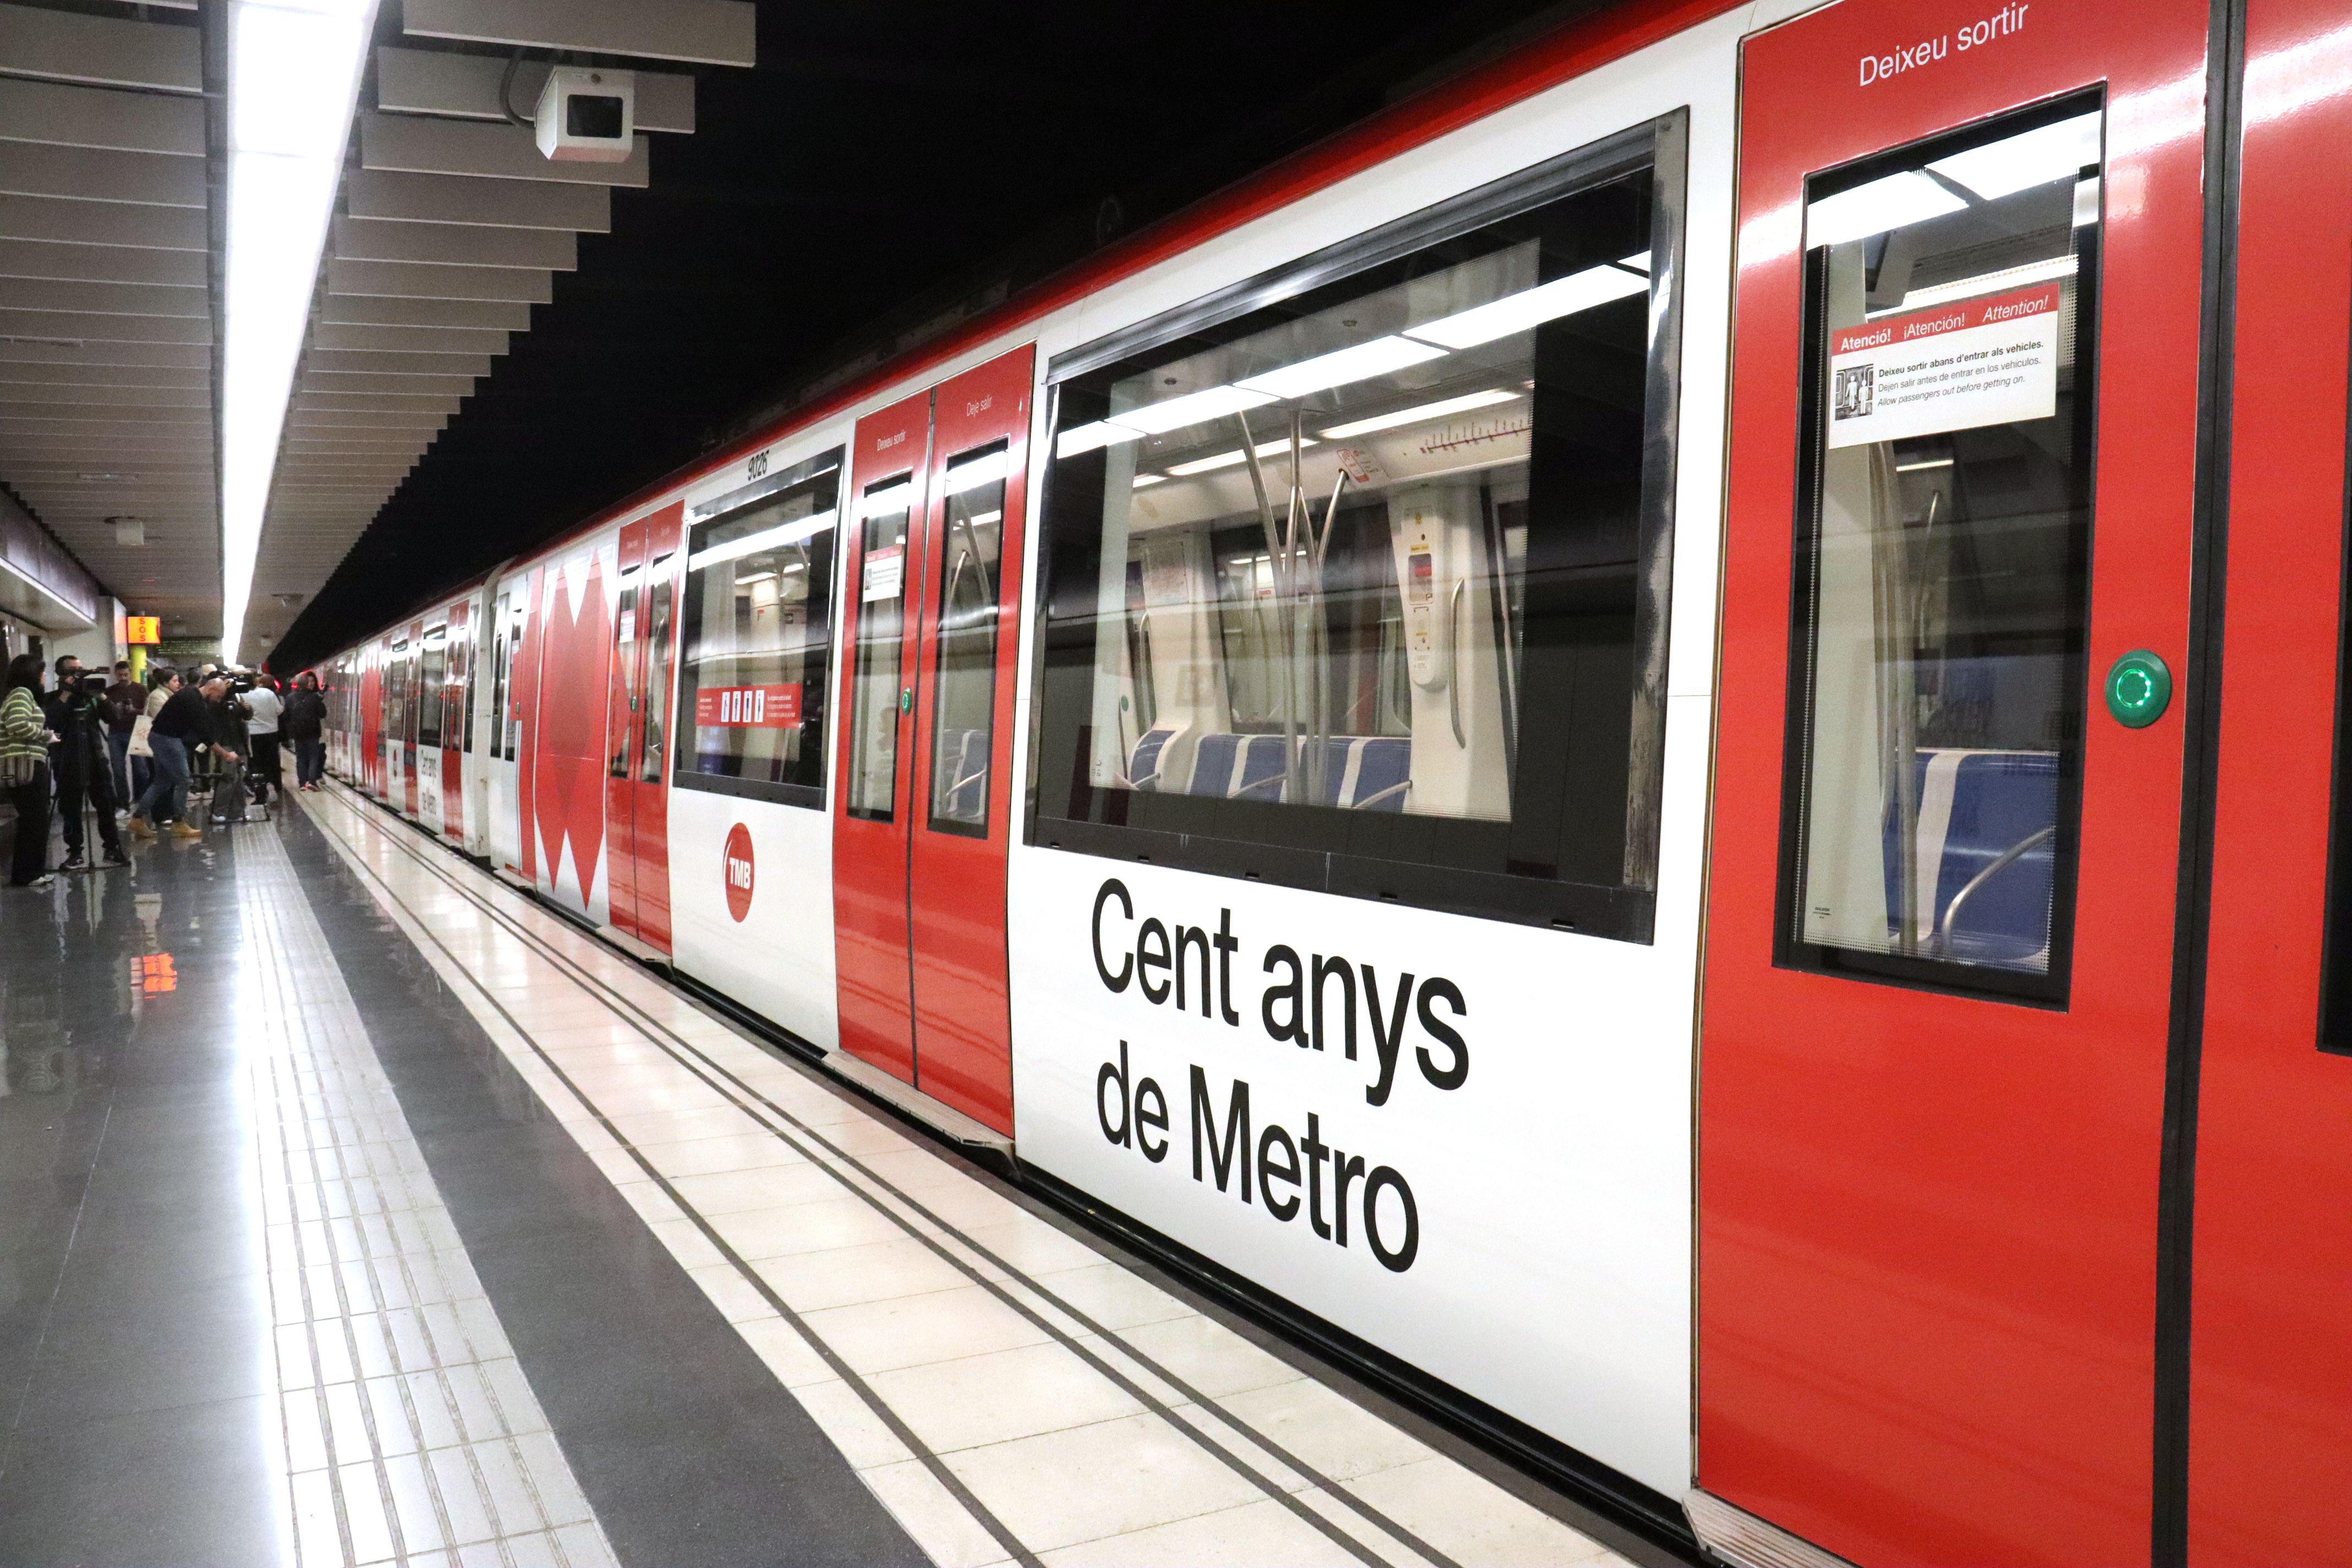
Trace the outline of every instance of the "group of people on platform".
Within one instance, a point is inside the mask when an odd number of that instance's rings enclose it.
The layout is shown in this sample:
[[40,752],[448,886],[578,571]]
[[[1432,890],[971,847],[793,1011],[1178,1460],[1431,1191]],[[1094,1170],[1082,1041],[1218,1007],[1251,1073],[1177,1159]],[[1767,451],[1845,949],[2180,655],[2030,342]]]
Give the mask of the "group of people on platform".
[[[85,818],[95,818],[101,847],[100,867],[129,866],[121,827],[142,838],[201,837],[187,813],[194,769],[207,755],[215,779],[209,821],[243,821],[247,799],[258,805],[284,793],[282,743],[292,744],[298,789],[317,790],[323,779],[325,701],[317,677],[306,670],[289,689],[274,679],[204,665],[185,679],[173,668],[152,667],[142,683],[127,660],[115,665],[111,682],[68,654],[49,666],[29,652],[9,662],[0,700],[0,792],[16,815],[9,880],[13,887],[47,888],[58,873],[91,869]],[[54,870],[47,863],[52,824],[63,831],[66,858]]]

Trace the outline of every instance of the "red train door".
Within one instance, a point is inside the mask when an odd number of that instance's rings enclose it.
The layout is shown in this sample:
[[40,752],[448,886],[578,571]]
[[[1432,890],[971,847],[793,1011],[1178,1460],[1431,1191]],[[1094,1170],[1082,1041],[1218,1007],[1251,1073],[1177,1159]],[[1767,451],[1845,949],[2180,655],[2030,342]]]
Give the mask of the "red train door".
[[947,1104],[1009,1134],[1012,1129],[1005,939],[1005,874],[1012,806],[1008,793],[1016,663],[1020,558],[1034,351],[1024,347],[860,423],[853,461],[849,640],[835,863],[843,1045]]
[[400,669],[403,695],[403,721],[399,742],[403,763],[403,773],[401,809],[412,821],[420,816],[418,728],[425,690],[423,681],[423,649],[424,622],[418,621],[407,630],[407,653]]
[[383,795],[383,684],[380,643],[370,643],[362,652],[358,680],[354,770],[362,791],[381,800]]
[[2186,1562],[2196,1566],[2352,1563],[2352,829],[2339,815],[2352,800],[2344,645],[2347,332],[2352,332],[2352,189],[2344,177],[2343,148],[2352,144],[2352,61],[2342,33],[2352,14],[2345,0],[2269,0],[2247,10],[2221,681],[2214,793],[2209,953],[2194,1137],[2193,1299],[2179,1331],[2189,1347]]
[[617,616],[606,738],[610,923],[666,952],[671,940],[667,859],[666,760],[681,506],[674,506],[622,527],[619,539]]
[[1850,0],[1749,38],[1743,50],[1733,409],[1701,1059],[1697,1489],[1691,1510],[1702,1531],[1775,1526],[1861,1563],[2147,1562],[2155,1526],[2159,1175],[2166,1142],[2185,733],[2173,683],[2187,680],[2197,510],[2207,6],[2189,0],[2117,6]]

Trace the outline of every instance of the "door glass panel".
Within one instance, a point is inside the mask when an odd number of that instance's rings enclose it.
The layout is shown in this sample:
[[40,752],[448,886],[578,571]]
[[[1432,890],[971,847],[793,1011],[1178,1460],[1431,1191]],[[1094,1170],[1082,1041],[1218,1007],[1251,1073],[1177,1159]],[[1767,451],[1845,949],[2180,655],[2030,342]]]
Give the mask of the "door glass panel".
[[977,837],[986,836],[1007,447],[1003,442],[951,459],[943,476],[945,498],[938,565],[940,575],[929,823],[933,829]]
[[847,812],[861,818],[887,822],[894,816],[908,530],[913,487],[905,477],[870,486],[860,499],[860,540],[856,647],[851,704],[851,757]]
[[[474,749],[474,728],[476,701],[470,656],[473,647],[472,631],[475,624],[470,617],[452,645],[451,662],[452,701],[462,709],[462,728],[455,744],[463,751],[470,753]],[[462,704],[454,692],[462,692]]]
[[490,708],[494,727],[490,752],[493,758],[503,758],[507,689],[509,671],[506,640],[509,608],[508,596],[500,595],[492,625],[493,635],[490,659],[493,681]]
[[508,702],[501,723],[504,735],[503,756],[508,761],[519,761],[520,700],[513,679],[512,666],[520,652],[528,612],[527,599],[519,599],[512,605],[506,649],[506,688]]
[[1798,535],[1801,736],[1792,811],[1793,884],[1785,958],[1797,963],[2054,1000],[2063,996],[2084,701],[2101,111],[2078,100],[1811,181],[1807,209],[1808,349],[1804,447],[1806,510]]
[[659,782],[667,750],[665,732],[670,670],[673,592],[668,554],[653,562],[649,581],[642,738],[638,775],[641,782]]
[[617,604],[617,626],[613,665],[614,679],[612,701],[617,706],[614,720],[608,724],[609,742],[608,776],[615,779],[629,777],[628,751],[638,707],[642,672],[637,666],[636,630],[637,600],[643,568],[632,566],[623,573]]

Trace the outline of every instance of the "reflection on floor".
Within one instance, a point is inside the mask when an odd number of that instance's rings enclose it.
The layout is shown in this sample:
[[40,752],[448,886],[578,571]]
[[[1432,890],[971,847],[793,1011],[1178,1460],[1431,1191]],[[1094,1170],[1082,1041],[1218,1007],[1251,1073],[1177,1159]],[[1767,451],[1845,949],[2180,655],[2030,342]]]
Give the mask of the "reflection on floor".
[[0,1141],[0,1563],[505,1564],[873,1563],[1570,1563],[1617,1560],[1564,1521],[1568,1507],[1088,1238],[804,1066],[780,1058],[574,928],[343,793],[330,793],[266,823],[142,848],[137,866],[0,900],[0,987],[7,1054]]

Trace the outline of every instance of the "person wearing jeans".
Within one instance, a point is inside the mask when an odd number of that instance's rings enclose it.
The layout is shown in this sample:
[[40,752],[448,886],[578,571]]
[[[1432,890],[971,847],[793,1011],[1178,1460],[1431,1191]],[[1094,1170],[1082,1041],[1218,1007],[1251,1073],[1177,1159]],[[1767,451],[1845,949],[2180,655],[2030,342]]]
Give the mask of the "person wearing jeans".
[[309,670],[300,673],[294,689],[286,699],[279,730],[294,748],[298,788],[304,791],[315,790],[323,777],[325,752],[323,733],[324,703],[316,675]]
[[183,837],[195,837],[184,821],[189,777],[189,755],[185,743],[180,738],[151,732],[152,765],[149,786],[133,806],[131,823],[133,832],[143,837],[154,837],[153,822],[169,821]]
[[233,751],[218,747],[213,707],[226,692],[226,679],[215,671],[206,675],[197,687],[182,687],[165,702],[150,727],[149,742],[154,754],[155,777],[133,810],[131,825],[134,833],[142,837],[154,837],[154,808],[160,804],[174,820],[173,834],[184,839],[200,836],[197,829],[185,820],[190,747],[212,742],[226,762],[241,761]]

